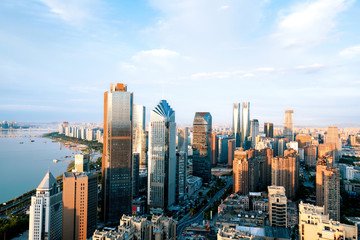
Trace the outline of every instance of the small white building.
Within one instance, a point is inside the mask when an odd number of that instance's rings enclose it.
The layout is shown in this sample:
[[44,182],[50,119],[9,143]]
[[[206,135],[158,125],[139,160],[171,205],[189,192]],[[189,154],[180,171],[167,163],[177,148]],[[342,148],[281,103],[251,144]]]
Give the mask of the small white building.
[[346,164],[340,164],[340,170],[341,176],[343,179],[352,180],[354,179],[354,167]]

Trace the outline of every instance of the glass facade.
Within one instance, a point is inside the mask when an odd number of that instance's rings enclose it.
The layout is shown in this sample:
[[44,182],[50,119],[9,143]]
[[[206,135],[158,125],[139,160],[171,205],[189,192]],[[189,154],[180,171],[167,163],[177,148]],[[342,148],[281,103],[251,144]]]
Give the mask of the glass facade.
[[250,134],[250,102],[243,102],[242,107],[242,115],[241,134],[241,145],[244,149],[245,150],[249,149],[251,144],[248,138],[249,138]]
[[105,222],[117,222],[123,214],[131,214],[132,206],[132,156],[132,121],[133,99],[133,93],[127,92],[127,86],[120,83],[115,86],[111,85],[111,91],[104,94],[105,105],[104,108],[104,137],[102,173],[103,171],[103,210]]
[[195,115],[193,125],[193,175],[196,176],[201,177],[205,183],[209,182],[211,179],[211,173],[212,155],[211,146],[212,124],[212,115],[208,112],[197,112]]
[[234,103],[233,106],[233,129],[232,127],[233,132],[233,136],[235,140],[235,147],[241,147],[240,128],[240,103]]

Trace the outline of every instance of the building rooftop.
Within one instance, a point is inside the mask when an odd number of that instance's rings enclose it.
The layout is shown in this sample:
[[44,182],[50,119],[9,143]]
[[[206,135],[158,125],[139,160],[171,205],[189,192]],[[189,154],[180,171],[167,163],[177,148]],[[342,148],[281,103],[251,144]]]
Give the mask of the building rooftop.
[[37,190],[49,190],[53,188],[54,184],[56,184],[57,183],[55,178],[54,177],[51,173],[52,172],[48,171],[40,183],[37,188]]

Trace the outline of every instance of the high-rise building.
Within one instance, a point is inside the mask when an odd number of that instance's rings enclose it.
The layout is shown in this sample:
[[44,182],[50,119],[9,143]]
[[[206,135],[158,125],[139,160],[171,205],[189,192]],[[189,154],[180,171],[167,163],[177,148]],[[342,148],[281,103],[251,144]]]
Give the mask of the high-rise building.
[[76,173],[65,172],[63,175],[63,226],[62,233],[63,239],[76,240],[85,240],[91,237],[97,226],[97,212],[98,194],[97,190],[98,182],[98,177],[97,173],[82,172]]
[[304,151],[305,165],[312,167],[316,167],[317,159],[317,147],[312,145],[304,148]]
[[256,137],[259,133],[259,123],[257,119],[253,119],[251,120],[250,129],[251,143],[251,147],[254,148],[255,148],[255,143]]
[[336,160],[339,160],[339,156],[340,158],[342,148],[341,143],[339,136],[339,134],[338,127],[334,126],[329,126],[327,131],[326,138],[326,143],[334,144],[335,146],[335,156]]
[[230,166],[231,167],[233,163],[234,158],[235,146],[235,139],[231,139],[229,140],[228,141],[228,164],[227,162],[228,166]]
[[145,144],[144,137],[145,139],[145,106],[136,104],[134,104],[133,107],[133,114],[132,118],[133,130],[133,153],[139,153],[139,162],[141,167],[146,167],[146,158],[147,160],[146,151],[146,147],[142,146]]
[[298,147],[301,148],[305,148],[307,146],[311,145],[312,139],[313,138],[309,135],[300,134],[295,136],[297,137],[295,138],[298,143]]
[[333,161],[330,156],[325,156],[327,157],[322,157],[318,159],[316,170],[316,202],[318,206],[324,206],[325,214],[329,214],[330,218],[339,222],[340,218],[340,173],[339,169],[332,166]]
[[255,158],[259,166],[259,190],[265,190],[267,186],[271,185],[271,163],[273,156],[273,150],[269,148],[263,148],[265,149],[257,150],[255,152]]
[[337,239],[358,239],[358,230],[357,225],[347,225],[331,219],[328,214],[326,214],[323,206],[315,206],[310,204],[306,204],[302,202],[299,205],[299,240],[316,239],[320,240]]
[[89,163],[90,161],[90,156],[87,154],[76,154],[75,157],[75,171],[78,172],[85,172],[90,171]]
[[132,178],[132,187],[133,197],[137,196],[139,195],[140,183],[140,154],[138,153],[133,153],[133,158],[132,163],[133,161],[132,168],[133,173]]
[[201,177],[205,183],[210,182],[211,178],[211,165],[212,163],[211,156],[212,158],[211,147],[212,119],[211,113],[207,112],[196,112],[193,123],[193,175],[196,176]]
[[287,227],[287,198],[285,192],[285,188],[282,186],[268,186],[268,202],[269,216],[270,226],[281,227]]
[[251,142],[249,141],[250,133],[250,102],[243,102],[242,105],[242,113],[241,132],[241,141],[242,145],[241,146],[246,150],[250,148]]
[[234,103],[233,106],[233,126],[232,128],[233,136],[235,140],[235,144],[236,148],[239,147],[241,147],[241,140],[240,117],[240,103]]
[[151,111],[149,129],[149,150],[148,173],[148,206],[151,208],[160,208],[164,209],[175,203],[176,187],[176,132],[175,113],[166,100],[161,100],[157,106]]
[[211,138],[211,144],[212,160],[212,166],[215,166],[217,163],[219,148],[219,139],[217,134],[216,133],[212,133]]
[[292,110],[286,110],[285,113],[284,128],[284,132],[283,134],[286,139],[287,142],[292,141],[293,141],[294,137],[294,133],[293,128],[294,128],[293,123],[293,116],[292,116],[294,111]]
[[336,148],[335,143],[323,143],[318,145],[318,158],[327,156],[331,156],[332,158],[327,159],[330,160],[334,161],[336,157]]
[[234,139],[230,136],[226,135],[218,135],[218,158],[217,163],[228,164],[229,156],[229,140]]
[[62,210],[63,206],[62,201],[62,193],[54,176],[48,171],[37,188],[36,189],[36,195],[31,197],[30,215],[29,222],[29,240],[44,240],[48,239],[55,240],[62,240]]
[[182,152],[186,153],[186,156],[188,153],[188,147],[189,143],[188,138],[188,127],[186,127],[184,128],[178,129],[178,152]]
[[133,173],[132,166],[132,125],[133,93],[127,91],[127,86],[120,83],[116,85],[111,84],[110,91],[104,93],[104,127],[103,144],[102,167],[102,176],[103,206],[104,222],[117,222],[123,214],[132,214],[132,199],[133,195],[132,190],[133,186],[132,177]]
[[266,137],[268,138],[272,138],[274,137],[273,130],[273,123],[264,123],[264,132]]
[[272,172],[271,174],[272,180],[271,184],[275,186],[281,186],[285,187],[286,191],[286,196],[291,199],[294,199],[299,185],[299,163],[298,154],[294,149],[290,149],[284,151],[284,157],[274,157],[271,164]]
[[257,160],[254,156],[255,154],[253,149],[244,151],[242,150],[236,150],[234,155],[233,170],[233,184],[234,192],[245,195],[250,192],[254,192],[258,190],[259,176],[259,165]]
[[186,190],[187,168],[187,155],[186,153],[181,151],[176,153],[176,197],[177,195],[176,199],[185,195],[186,194]]

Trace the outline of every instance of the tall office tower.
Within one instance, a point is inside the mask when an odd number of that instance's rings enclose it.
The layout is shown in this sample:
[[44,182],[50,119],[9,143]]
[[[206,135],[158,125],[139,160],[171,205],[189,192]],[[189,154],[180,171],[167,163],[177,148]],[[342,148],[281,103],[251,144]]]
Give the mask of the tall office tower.
[[312,137],[310,135],[298,134],[300,135],[296,135],[296,142],[298,142],[298,147],[301,148],[305,148],[306,146],[310,146],[312,141]]
[[243,102],[242,105],[242,113],[241,132],[241,141],[243,149],[246,150],[250,148],[251,142],[247,141],[250,139],[248,139],[250,135],[250,102]]
[[229,157],[228,155],[229,151],[228,147],[229,141],[230,140],[234,138],[227,135],[218,135],[218,156],[217,163],[228,164]]
[[240,125],[240,103],[234,103],[233,106],[233,126],[232,128],[233,136],[235,140],[235,147],[241,147],[241,135],[240,130],[241,132]]
[[323,206],[316,206],[308,204],[301,202],[299,205],[299,240],[316,239],[320,240],[331,239],[358,239],[358,230],[357,225],[348,225],[340,223],[341,222],[331,220],[328,214],[325,213]]
[[341,154],[340,151],[342,150],[341,141],[340,142],[338,127],[334,126],[329,126],[328,129],[326,137],[326,143],[334,144],[335,146],[335,159],[338,160],[339,160]]
[[234,155],[233,170],[234,177],[233,180],[233,184],[234,192],[245,195],[251,192],[257,191],[259,180],[259,165],[257,161],[254,157],[254,149],[249,150],[245,151],[240,150],[236,150]]
[[98,183],[98,174],[96,173],[83,172],[79,173],[75,173],[65,172],[63,175],[63,227],[62,231],[63,239],[76,240],[78,239],[83,240],[89,239],[91,237],[97,226],[97,213],[98,193],[97,189]]
[[132,190],[133,186],[132,179],[133,172],[132,167],[132,125],[133,93],[127,91],[127,86],[123,84],[119,84],[115,85],[111,84],[110,92],[104,92],[104,127],[103,144],[102,167],[102,174],[103,206],[104,222],[117,222],[123,214],[132,214]]
[[175,113],[166,100],[161,100],[159,103],[151,112],[149,128],[149,150],[148,173],[148,204],[150,208],[160,208],[164,209],[175,203],[176,187],[176,132]]
[[133,161],[132,168],[133,172],[132,179],[132,187],[133,197],[137,196],[139,195],[140,183],[140,177],[139,173],[140,169],[139,170],[140,162],[140,154],[138,153],[133,153]]
[[312,167],[316,167],[317,159],[317,147],[312,145],[304,148],[304,151],[305,165]]
[[231,139],[229,140],[228,141],[228,163],[227,163],[229,167],[232,167],[234,158],[235,146],[235,139]]
[[145,106],[141,105],[134,104],[133,107],[133,114],[132,118],[133,130],[133,153],[139,153],[139,160],[141,167],[146,167],[146,149],[143,145],[145,141],[144,142],[145,134]]
[[76,154],[75,157],[75,171],[78,172],[85,172],[90,171],[89,162],[90,162],[90,158],[89,154]]
[[286,143],[284,139],[285,138],[276,138],[275,145],[276,154],[274,155],[279,156],[283,156],[284,154],[285,147]]
[[282,186],[268,186],[268,202],[269,216],[270,226],[281,227],[287,227],[287,198],[285,192],[285,188]]
[[195,115],[193,125],[193,175],[196,176],[201,177],[205,183],[210,182],[211,178],[211,169],[212,159],[211,144],[212,122],[212,115],[208,112],[196,112]]
[[189,143],[188,138],[188,127],[183,128],[179,129],[178,130],[178,151],[186,153],[186,156],[188,153],[188,147]]
[[187,174],[187,155],[185,152],[181,151],[176,153],[176,199],[178,199],[186,194]]
[[29,240],[43,240],[47,239],[56,240],[62,240],[62,193],[53,175],[48,171],[37,188],[36,191],[36,195],[31,197],[30,215],[29,222]]
[[263,148],[265,149],[257,150],[255,152],[255,158],[259,165],[259,184],[260,190],[266,189],[267,186],[271,185],[271,163],[273,156],[273,150],[269,148]]
[[292,116],[294,111],[292,110],[286,110],[285,113],[284,128],[284,132],[283,134],[286,139],[287,142],[292,141],[293,141],[294,137],[293,127],[294,129],[293,122],[293,116]]
[[274,157],[271,164],[272,172],[271,177],[272,175],[272,185],[277,186],[281,186],[285,187],[287,197],[294,200],[299,184],[298,180],[299,176],[299,165],[298,154],[295,150],[291,149],[289,150],[285,150],[284,157]]
[[215,166],[217,163],[219,147],[219,139],[217,134],[216,133],[212,133],[211,138],[211,144],[212,160],[212,166]]
[[266,137],[268,138],[272,138],[274,137],[273,130],[273,123],[264,123],[264,132]]
[[255,148],[255,143],[256,137],[259,133],[259,123],[257,119],[252,119],[251,121],[250,128],[251,144],[252,148]]
[[318,159],[316,171],[316,202],[318,206],[324,206],[325,214],[329,214],[330,218],[334,220],[339,221],[340,217],[340,203],[339,199],[340,195],[340,172],[338,168],[332,168],[332,157],[328,156],[326,157],[322,157]]

